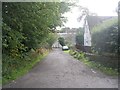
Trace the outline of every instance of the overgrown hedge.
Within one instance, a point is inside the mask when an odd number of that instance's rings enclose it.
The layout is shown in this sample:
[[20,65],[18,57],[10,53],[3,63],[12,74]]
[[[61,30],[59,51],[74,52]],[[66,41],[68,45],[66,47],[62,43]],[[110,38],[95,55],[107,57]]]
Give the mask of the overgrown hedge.
[[117,18],[112,18],[114,19],[107,20],[100,24],[96,26],[91,30],[92,32],[92,44],[94,52],[101,54],[109,53],[110,54],[117,54],[118,52],[118,22]]
[[64,19],[61,15],[65,12],[69,10],[69,5],[68,3],[60,2],[3,2],[2,5],[2,51],[3,55],[2,62],[3,68],[2,72],[3,80],[13,78],[15,78],[11,76],[14,76],[12,72],[15,70],[20,69],[22,66],[24,70],[24,66],[29,65],[33,62],[36,57],[34,58],[31,57],[31,54],[28,53],[32,50],[35,50],[36,54],[37,55],[42,53],[42,49],[47,48],[47,49],[52,47],[52,45],[56,39],[55,30],[57,26],[61,26]]
[[80,50],[84,51],[84,29],[82,28],[77,29],[79,30],[79,31],[76,36],[75,41],[76,39],[76,48]]

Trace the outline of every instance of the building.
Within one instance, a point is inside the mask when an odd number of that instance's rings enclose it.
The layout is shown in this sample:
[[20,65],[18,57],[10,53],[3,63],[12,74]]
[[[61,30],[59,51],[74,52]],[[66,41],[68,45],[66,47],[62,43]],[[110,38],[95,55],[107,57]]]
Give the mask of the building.
[[91,45],[92,47],[91,40],[91,31],[93,27],[99,24],[104,22],[105,21],[109,19],[116,18],[118,17],[114,16],[86,16],[84,26],[84,49],[82,49],[86,52],[91,52]]

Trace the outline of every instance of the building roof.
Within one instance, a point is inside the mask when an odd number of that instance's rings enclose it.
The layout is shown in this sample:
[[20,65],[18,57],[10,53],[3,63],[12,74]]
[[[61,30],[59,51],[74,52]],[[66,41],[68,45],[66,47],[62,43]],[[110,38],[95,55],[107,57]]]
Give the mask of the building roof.
[[117,16],[88,16],[87,19],[90,31],[95,25],[96,25],[103,22],[103,21],[114,18],[117,18]]

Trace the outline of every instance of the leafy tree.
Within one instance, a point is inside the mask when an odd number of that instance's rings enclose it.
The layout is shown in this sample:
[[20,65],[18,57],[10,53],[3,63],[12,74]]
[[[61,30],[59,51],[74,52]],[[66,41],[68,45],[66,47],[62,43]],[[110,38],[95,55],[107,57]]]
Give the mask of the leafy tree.
[[[53,31],[57,28],[55,27],[62,25],[62,20],[63,16],[61,19],[62,12],[63,13],[69,10],[68,5],[67,3],[61,2],[31,2],[27,3],[27,2],[22,3],[16,2],[4,2],[2,6],[3,10],[3,47],[3,53],[6,53],[10,55],[12,53],[13,55],[13,51],[16,55],[19,53],[21,53],[27,51],[27,53],[30,49],[34,48],[35,50],[38,46],[38,44],[42,44],[48,39],[47,36],[48,36],[50,32],[55,32]],[[13,56],[15,56],[14,54]]]
[[77,35],[76,36],[76,44],[83,45],[84,45],[84,29],[83,28],[79,28],[79,31]]
[[49,46],[47,47],[52,48],[52,46],[56,40],[57,37],[55,33],[49,33],[48,37],[46,41],[47,42]]
[[[57,26],[61,26],[64,18],[62,15],[63,13],[68,11],[69,9],[69,4],[64,2],[3,2],[2,5],[2,48],[2,52],[3,56],[2,61],[3,68],[2,72],[3,80],[15,79],[15,78],[12,77],[13,72],[20,70],[20,68],[24,68],[26,65],[30,65],[30,67],[34,59],[30,53],[30,50],[36,50],[36,49],[41,47],[46,48],[51,48],[51,46],[54,42],[55,38],[56,37],[54,33]],[[41,48],[42,52],[44,51]],[[35,56],[38,54],[34,53],[36,54]]]
[[65,46],[65,41],[63,37],[59,37],[58,40],[61,45],[61,46]]
[[117,19],[113,18],[115,19],[108,20],[103,23],[98,25],[93,28],[92,33],[92,42],[94,50],[98,52],[99,54],[108,53],[113,53],[117,54],[118,50],[118,31],[117,24],[118,26],[117,21]]
[[118,52],[120,56],[120,2],[119,0],[118,7]]

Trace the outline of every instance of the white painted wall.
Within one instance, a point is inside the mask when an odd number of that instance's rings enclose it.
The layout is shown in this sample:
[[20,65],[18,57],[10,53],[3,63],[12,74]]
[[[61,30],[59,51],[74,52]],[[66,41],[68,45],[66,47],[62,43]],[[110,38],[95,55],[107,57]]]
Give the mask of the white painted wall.
[[85,24],[84,31],[85,29],[84,36],[84,46],[91,46],[91,36],[88,24],[87,20],[86,19]]

